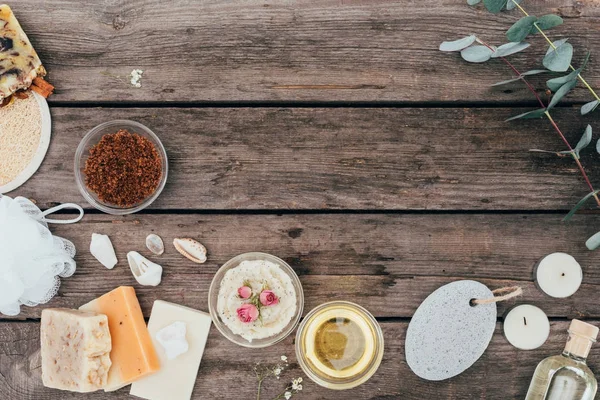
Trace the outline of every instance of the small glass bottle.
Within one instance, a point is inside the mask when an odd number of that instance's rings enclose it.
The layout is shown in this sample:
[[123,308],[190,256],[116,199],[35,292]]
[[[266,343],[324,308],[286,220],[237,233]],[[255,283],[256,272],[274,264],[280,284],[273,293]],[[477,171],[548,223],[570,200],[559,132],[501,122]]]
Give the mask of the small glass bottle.
[[596,340],[599,330],[596,326],[577,320],[572,320],[568,331],[569,335],[564,351],[561,355],[548,357],[539,363],[536,369],[525,400],[593,400],[597,390],[597,381],[592,372],[586,364],[586,360],[592,345]]

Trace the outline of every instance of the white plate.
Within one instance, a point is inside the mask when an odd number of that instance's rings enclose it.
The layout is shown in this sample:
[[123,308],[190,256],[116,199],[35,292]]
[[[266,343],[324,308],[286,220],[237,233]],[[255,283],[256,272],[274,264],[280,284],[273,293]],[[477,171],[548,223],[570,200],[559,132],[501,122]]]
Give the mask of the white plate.
[[50,143],[51,135],[51,118],[49,108],[45,98],[37,93],[32,91],[29,92],[31,93],[37,101],[39,106],[42,120],[41,125],[41,135],[39,144],[36,152],[28,165],[11,181],[4,185],[0,186],[0,194],[11,192],[26,182],[39,168],[47,152]]

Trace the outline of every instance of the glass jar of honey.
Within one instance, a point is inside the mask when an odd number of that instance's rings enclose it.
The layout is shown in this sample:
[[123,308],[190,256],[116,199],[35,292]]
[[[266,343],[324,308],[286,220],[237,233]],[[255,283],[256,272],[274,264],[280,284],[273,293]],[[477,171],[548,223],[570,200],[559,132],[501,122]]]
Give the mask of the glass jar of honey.
[[381,329],[374,317],[364,308],[356,304],[343,301],[335,301],[323,304],[315,308],[305,317],[298,330],[296,337],[296,353],[298,361],[305,374],[312,380],[322,386],[332,389],[349,389],[357,386],[367,381],[377,370],[382,360],[384,349],[384,341]]

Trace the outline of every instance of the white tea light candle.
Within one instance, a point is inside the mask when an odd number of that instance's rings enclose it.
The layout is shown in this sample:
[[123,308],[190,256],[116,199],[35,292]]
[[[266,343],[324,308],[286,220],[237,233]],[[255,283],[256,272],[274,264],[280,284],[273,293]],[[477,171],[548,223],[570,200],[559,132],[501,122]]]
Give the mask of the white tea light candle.
[[549,336],[550,326],[548,318],[544,312],[538,307],[531,305],[520,305],[515,307],[505,316],[503,329],[506,339],[516,348],[524,350],[530,350],[535,349],[543,345]]
[[580,264],[571,256],[565,253],[558,252],[548,255],[541,260],[536,270],[535,277],[536,282],[540,289],[551,297],[558,298],[565,298],[571,296],[577,291],[581,284],[583,276]]

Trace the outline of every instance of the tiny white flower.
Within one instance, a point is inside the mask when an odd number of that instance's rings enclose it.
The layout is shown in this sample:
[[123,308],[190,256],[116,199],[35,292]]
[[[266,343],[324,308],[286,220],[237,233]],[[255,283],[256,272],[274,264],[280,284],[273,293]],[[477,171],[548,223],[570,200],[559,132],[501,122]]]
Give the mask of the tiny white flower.
[[300,385],[302,384],[298,385],[297,389],[298,391],[302,391],[302,385]]
[[301,377],[300,377],[296,380],[300,383],[303,382],[303,378]]
[[282,361],[287,362],[288,359],[287,356],[283,355],[282,354],[281,359]]
[[296,379],[292,381],[293,385],[296,386],[298,385],[298,380]]
[[284,396],[286,400],[288,400],[292,397],[292,393],[290,392],[285,392]]
[[276,376],[279,376],[281,373],[281,368],[278,367],[274,369],[273,372]]

